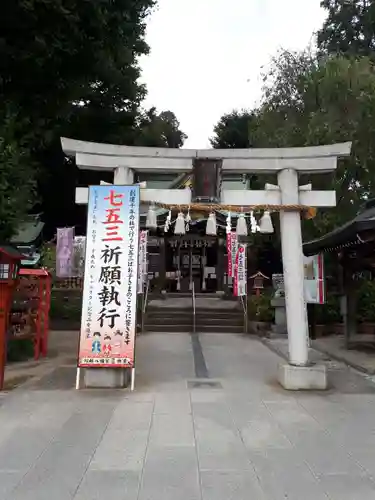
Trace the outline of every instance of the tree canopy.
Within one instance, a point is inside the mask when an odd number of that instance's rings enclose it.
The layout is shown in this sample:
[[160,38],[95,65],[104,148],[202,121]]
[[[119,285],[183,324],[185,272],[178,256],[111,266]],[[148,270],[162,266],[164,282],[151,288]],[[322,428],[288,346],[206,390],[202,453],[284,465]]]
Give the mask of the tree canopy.
[[318,33],[318,46],[324,52],[332,54],[342,54],[354,56],[369,56],[373,57],[375,46],[375,0],[322,0],[321,5],[327,12],[327,17],[321,29]]
[[[7,203],[0,201],[0,240],[9,236],[9,232],[31,208],[44,212],[47,226],[75,224],[77,209],[74,204],[74,187],[85,177],[86,184],[94,181],[95,175],[88,176],[79,172],[62,154],[59,139],[61,135],[92,141],[160,146],[180,147],[187,136],[180,130],[178,121],[172,111],[142,110],[141,106],[147,90],[139,81],[140,72],[138,57],[149,52],[145,39],[146,20],[155,5],[154,0],[48,0],[3,0],[0,21],[0,167],[0,191],[6,193]],[[17,189],[21,185],[26,192],[21,196]]]
[[[266,75],[262,103],[259,108],[233,115],[236,120],[226,121],[227,127],[222,127],[222,120],[215,129],[214,145],[219,144],[251,116],[251,137],[247,137],[248,143],[256,147],[291,147],[327,144],[338,142],[353,141],[351,158],[340,161],[338,168],[333,176],[314,176],[313,183],[315,188],[329,184],[337,193],[337,208],[319,211],[317,218],[306,225],[309,236],[316,236],[329,230],[353,216],[365,199],[375,193],[375,70],[372,60],[365,57],[360,59],[340,57],[319,58],[308,51],[300,53],[283,51],[274,59],[270,72]],[[246,130],[242,129],[244,134],[233,147],[241,147],[246,141]]]
[[214,128],[214,135],[210,140],[212,147],[217,148],[247,148],[252,146],[252,129],[256,124],[257,117],[255,113],[250,111],[244,110],[239,111],[235,110],[230,113],[223,115]]
[[165,147],[174,148],[178,148],[182,146],[187,136],[179,129],[180,125],[175,115],[172,111],[164,111],[158,114],[155,107],[148,110],[141,113],[138,119],[136,133],[135,144],[141,146]]

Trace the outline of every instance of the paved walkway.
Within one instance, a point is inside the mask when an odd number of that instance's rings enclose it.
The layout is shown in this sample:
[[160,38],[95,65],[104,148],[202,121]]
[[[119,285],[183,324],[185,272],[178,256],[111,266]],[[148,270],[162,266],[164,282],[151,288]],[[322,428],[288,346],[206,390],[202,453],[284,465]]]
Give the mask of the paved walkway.
[[375,386],[359,375],[336,367],[341,383],[326,393],[295,394],[284,392],[275,381],[275,371],[280,358],[259,341],[237,335],[209,334],[194,338],[187,334],[150,334],[138,339],[136,392],[118,391],[73,391],[75,369],[68,359],[51,373],[38,378],[0,399],[0,500],[120,500],[328,500],[375,500]]

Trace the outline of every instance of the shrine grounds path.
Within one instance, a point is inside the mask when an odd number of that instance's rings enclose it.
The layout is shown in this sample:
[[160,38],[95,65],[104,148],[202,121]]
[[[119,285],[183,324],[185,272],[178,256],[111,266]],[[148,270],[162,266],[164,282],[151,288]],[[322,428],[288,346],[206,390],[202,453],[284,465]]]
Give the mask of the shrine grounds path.
[[[370,380],[341,364],[325,359],[331,372],[334,387],[325,393],[287,393],[275,383],[276,368],[281,359],[278,354],[258,340],[234,334],[148,334],[138,338],[136,390],[133,394],[125,390],[74,390],[74,353],[54,363],[50,371],[0,398],[0,500],[250,500],[375,500],[375,386]],[[71,333],[74,345],[76,333]]]

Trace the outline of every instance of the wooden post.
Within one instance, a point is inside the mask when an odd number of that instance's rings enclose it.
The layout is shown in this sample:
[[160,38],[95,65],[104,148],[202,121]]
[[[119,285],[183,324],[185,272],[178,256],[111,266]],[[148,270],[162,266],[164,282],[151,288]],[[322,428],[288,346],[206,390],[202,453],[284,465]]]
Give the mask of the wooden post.
[[165,289],[166,285],[166,238],[160,238],[159,269],[159,290],[161,294]]
[[310,330],[309,328],[310,335],[310,339],[315,341],[316,337],[316,309],[314,304],[307,304],[308,315]]
[[218,243],[217,252],[217,268],[216,272],[217,284],[217,292],[221,292],[224,291],[224,274],[225,260],[224,255],[225,249],[224,251],[224,246],[219,239]]
[[345,340],[345,346],[349,350],[351,341],[355,338],[357,331],[357,321],[356,317],[357,309],[356,284],[353,278],[353,270],[349,267],[345,265],[344,272],[344,279],[345,301],[344,314]]

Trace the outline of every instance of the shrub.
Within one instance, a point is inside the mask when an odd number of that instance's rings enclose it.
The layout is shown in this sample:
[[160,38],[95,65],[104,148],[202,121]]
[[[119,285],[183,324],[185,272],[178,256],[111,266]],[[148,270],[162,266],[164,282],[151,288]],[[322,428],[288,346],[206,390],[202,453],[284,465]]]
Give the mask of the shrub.
[[249,321],[255,321],[271,323],[274,321],[274,309],[271,305],[271,301],[272,295],[266,292],[258,296],[254,295],[248,297],[248,317]]

